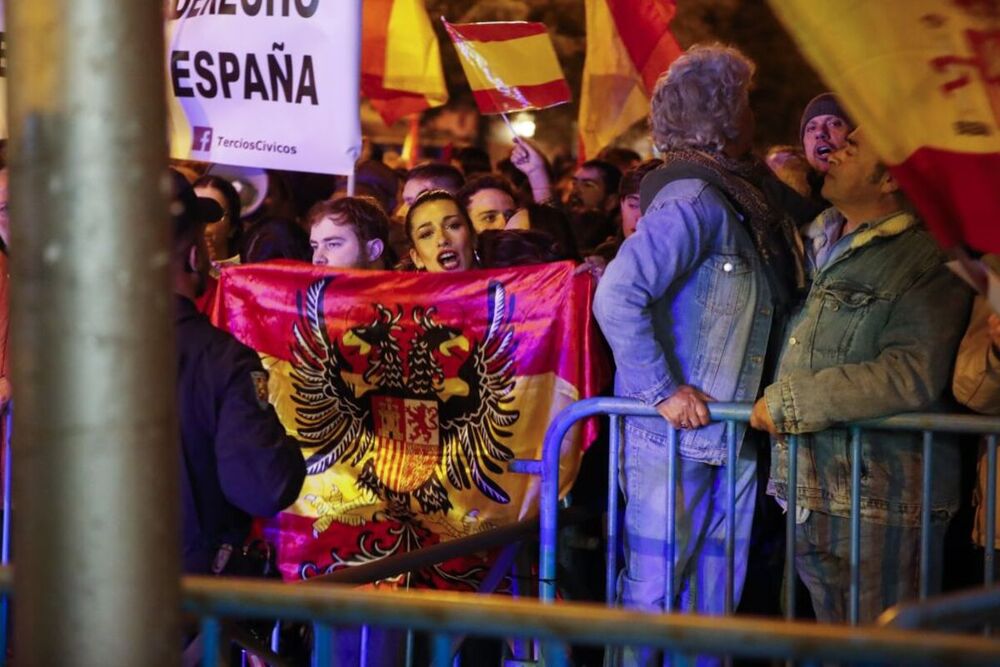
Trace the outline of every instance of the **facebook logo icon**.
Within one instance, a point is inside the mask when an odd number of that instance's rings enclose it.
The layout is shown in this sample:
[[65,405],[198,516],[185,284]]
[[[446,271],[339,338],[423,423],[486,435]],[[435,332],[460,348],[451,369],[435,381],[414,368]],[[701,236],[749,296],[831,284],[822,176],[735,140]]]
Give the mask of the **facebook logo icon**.
[[192,151],[209,152],[211,145],[213,135],[213,131],[211,127],[195,126],[193,129],[193,134]]

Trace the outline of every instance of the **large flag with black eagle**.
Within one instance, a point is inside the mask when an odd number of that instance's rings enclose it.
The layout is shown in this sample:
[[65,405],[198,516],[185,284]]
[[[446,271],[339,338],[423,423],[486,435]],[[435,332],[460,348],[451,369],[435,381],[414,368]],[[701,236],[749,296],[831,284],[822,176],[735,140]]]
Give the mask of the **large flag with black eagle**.
[[[212,319],[261,354],[269,375],[269,396],[288,432],[301,440],[308,473],[299,499],[277,517],[264,521],[263,534],[277,545],[281,572],[287,581],[306,578],[475,533],[534,515],[537,506],[538,478],[506,471],[514,458],[540,458],[543,434],[554,415],[573,401],[595,395],[609,376],[608,364],[590,316],[592,287],[589,276],[574,276],[571,263],[449,274],[334,270],[281,262],[226,268],[222,274]],[[433,566],[411,576],[410,584],[440,588],[475,589],[488,567],[488,557],[469,557]],[[574,428],[562,444],[560,487],[565,494],[574,478],[593,427]]]

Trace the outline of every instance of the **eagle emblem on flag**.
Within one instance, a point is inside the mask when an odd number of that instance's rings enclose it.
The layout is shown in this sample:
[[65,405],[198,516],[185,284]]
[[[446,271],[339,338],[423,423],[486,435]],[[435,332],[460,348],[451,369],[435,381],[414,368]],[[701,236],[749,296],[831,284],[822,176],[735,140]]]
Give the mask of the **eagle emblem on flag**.
[[372,304],[369,321],[332,332],[324,313],[324,298],[335,277],[323,277],[296,295],[298,317],[293,326],[291,381],[298,436],[312,451],[306,457],[307,474],[318,475],[340,462],[358,468],[356,488],[385,500],[389,516],[407,517],[418,511],[424,514],[445,513],[452,507],[448,486],[458,490],[477,489],[489,501],[508,504],[510,497],[497,480],[514,454],[507,444],[520,413],[511,407],[516,373],[513,354],[516,343],[507,294],[501,282],[490,281],[486,293],[487,324],[483,336],[471,339],[460,328],[441,323],[436,307]]

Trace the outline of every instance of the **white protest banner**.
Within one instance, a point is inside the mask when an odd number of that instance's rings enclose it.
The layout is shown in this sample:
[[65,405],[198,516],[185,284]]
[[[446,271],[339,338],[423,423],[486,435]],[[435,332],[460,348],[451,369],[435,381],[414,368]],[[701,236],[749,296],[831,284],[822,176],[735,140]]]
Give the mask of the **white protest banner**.
[[361,148],[359,105],[359,67],[361,28],[361,0],[170,0],[172,13],[167,22],[167,58],[170,119],[171,157],[233,165],[349,175]]

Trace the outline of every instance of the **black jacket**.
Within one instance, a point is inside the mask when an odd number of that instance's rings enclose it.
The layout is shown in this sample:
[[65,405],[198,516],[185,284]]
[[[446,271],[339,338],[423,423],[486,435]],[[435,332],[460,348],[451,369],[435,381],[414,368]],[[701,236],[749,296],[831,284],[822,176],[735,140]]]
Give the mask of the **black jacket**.
[[297,499],[305,476],[304,460],[297,441],[286,434],[273,408],[265,401],[267,376],[256,353],[229,334],[214,327],[187,298],[175,296],[175,321],[178,371],[177,398],[182,449],[183,557],[185,573],[208,573],[219,546],[225,542],[239,548],[249,533],[252,516],[273,516]]

